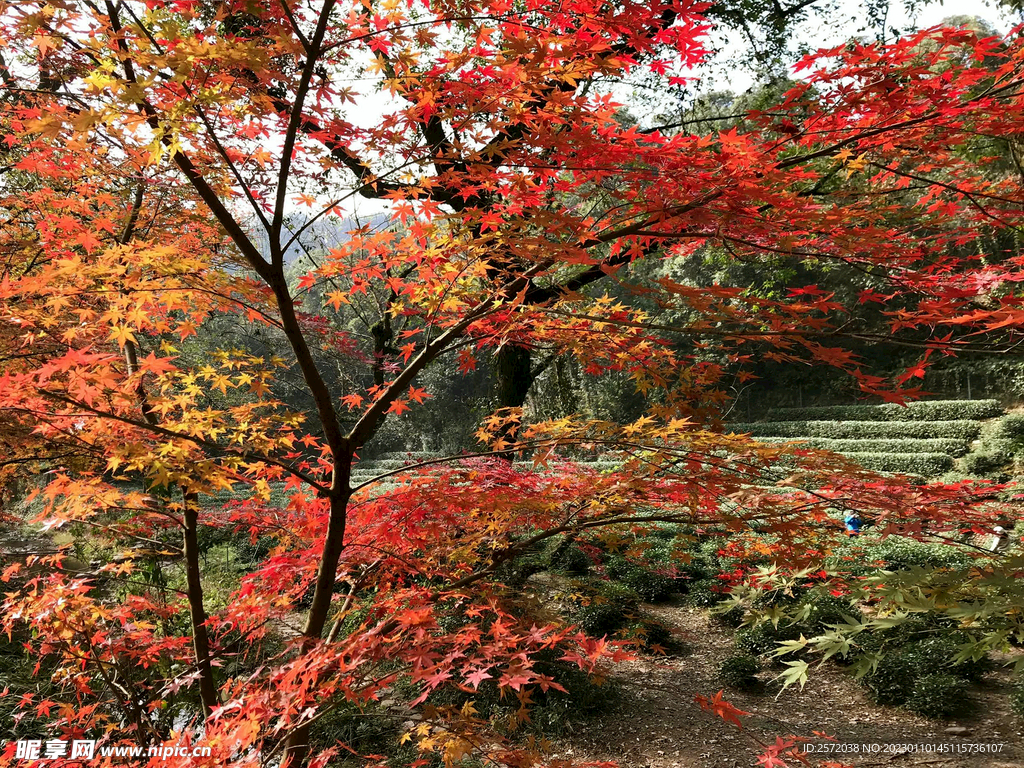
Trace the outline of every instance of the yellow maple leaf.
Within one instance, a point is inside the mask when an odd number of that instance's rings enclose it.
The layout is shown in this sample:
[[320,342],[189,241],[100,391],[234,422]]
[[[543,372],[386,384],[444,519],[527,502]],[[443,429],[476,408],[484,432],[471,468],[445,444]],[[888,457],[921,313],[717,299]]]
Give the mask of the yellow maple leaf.
[[342,304],[349,304],[350,301],[346,295],[341,291],[335,291],[327,294],[327,303],[331,305],[336,311],[339,310]]
[[136,339],[130,327],[126,325],[116,325],[111,328],[110,338],[117,340],[119,347],[124,347],[128,341],[135,343]]

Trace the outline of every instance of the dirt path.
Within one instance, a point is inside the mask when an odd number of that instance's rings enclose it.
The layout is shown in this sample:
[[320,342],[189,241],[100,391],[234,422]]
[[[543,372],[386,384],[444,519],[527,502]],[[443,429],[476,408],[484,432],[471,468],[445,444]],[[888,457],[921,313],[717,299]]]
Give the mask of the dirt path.
[[[620,702],[610,711],[579,726],[558,743],[558,756],[577,759],[616,760],[625,768],[745,768],[756,764],[757,750],[748,733],[767,743],[788,734],[812,737],[815,730],[835,736],[837,745],[907,745],[919,751],[849,752],[817,756],[856,766],[955,768],[1024,768],[1024,723],[1008,709],[1009,675],[1004,669],[990,675],[971,694],[977,705],[972,716],[953,722],[930,720],[902,710],[874,705],[844,671],[830,664],[814,672],[803,691],[791,687],[775,700],[774,689],[750,693],[727,691],[726,699],[751,714],[744,719],[744,732],[700,710],[693,702],[694,694],[710,695],[722,688],[716,678],[719,663],[732,654],[731,632],[710,623],[704,611],[673,605],[650,608],[663,621],[676,627],[693,652],[686,657],[644,658],[619,665],[613,675],[621,690]],[[1003,744],[996,754],[966,753],[972,744]],[[765,680],[778,673],[770,671],[761,674]],[[920,751],[924,745],[932,745],[933,752]],[[945,747],[946,752],[934,752],[935,746]]]

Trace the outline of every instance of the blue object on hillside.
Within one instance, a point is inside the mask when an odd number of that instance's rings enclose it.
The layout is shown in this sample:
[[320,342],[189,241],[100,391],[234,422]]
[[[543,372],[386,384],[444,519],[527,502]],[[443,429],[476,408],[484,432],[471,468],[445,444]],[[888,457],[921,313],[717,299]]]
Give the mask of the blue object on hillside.
[[862,526],[862,519],[855,513],[853,514],[848,514],[844,519],[846,530],[849,535],[858,535]]

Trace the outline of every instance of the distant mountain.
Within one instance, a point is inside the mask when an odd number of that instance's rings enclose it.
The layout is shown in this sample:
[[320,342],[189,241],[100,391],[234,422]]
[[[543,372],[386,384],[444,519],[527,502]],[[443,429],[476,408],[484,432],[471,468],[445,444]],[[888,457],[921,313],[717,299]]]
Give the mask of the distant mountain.
[[[307,225],[310,217],[299,214],[294,214],[286,218],[281,238],[282,245],[290,242],[295,234],[301,232],[295,240],[288,245],[285,255],[285,263],[292,263],[307,251],[312,252],[326,250],[338,247],[348,240],[350,231],[367,226],[374,229],[386,228],[391,222],[390,216],[385,213],[378,213],[368,216],[349,216],[342,218],[331,216],[325,216]],[[268,235],[261,227],[250,235],[264,257],[269,257],[270,243]]]

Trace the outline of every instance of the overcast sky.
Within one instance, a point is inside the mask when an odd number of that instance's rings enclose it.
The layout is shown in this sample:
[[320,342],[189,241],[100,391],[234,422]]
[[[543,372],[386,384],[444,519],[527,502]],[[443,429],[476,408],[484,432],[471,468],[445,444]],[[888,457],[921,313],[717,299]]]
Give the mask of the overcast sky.
[[[810,6],[805,20],[796,25],[797,33],[794,42],[810,50],[833,47],[855,37],[874,39],[879,31],[877,26],[868,27],[864,0],[838,0],[838,4],[823,2]],[[1007,13],[989,0],[947,0],[943,3],[931,2],[913,15],[907,12],[907,2],[892,0],[884,24],[887,43],[911,31],[939,25],[943,20],[953,16],[969,16],[981,18],[1000,33],[1006,33],[1019,19],[1016,14]],[[722,30],[729,36],[726,43],[722,33],[712,33],[713,45],[721,51],[711,62],[710,69],[702,67],[700,72],[703,85],[700,90],[744,92],[755,83],[751,70],[743,64],[749,57],[750,44],[740,31]],[[627,91],[618,94],[628,102],[630,98]]]
[[[895,31],[905,34],[912,30],[936,26],[949,16],[976,16],[986,21],[999,32],[1004,33],[1020,20],[1016,15],[1004,12],[988,0],[947,0],[943,3],[930,2],[914,16],[906,12],[906,5],[898,0],[893,0],[885,24],[887,38],[893,41]],[[812,11],[806,22],[798,25],[800,32],[796,40],[812,49],[832,47],[859,35],[874,37],[877,30],[865,31],[864,2],[860,0],[839,0],[838,9],[826,12]],[[751,72],[744,67],[726,64],[744,55],[747,43],[737,34],[733,34],[733,41],[722,49],[714,64],[714,89],[742,93],[754,84]],[[387,108],[387,97],[376,93],[365,93],[349,119],[358,124],[373,124]],[[379,201],[368,201],[361,198],[353,203],[360,215],[370,215],[380,211],[382,207]],[[619,101],[629,102],[629,87],[615,94]],[[649,102],[642,111],[653,118],[657,110]]]

